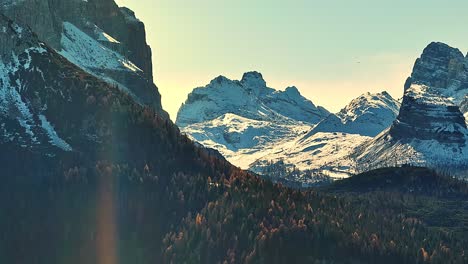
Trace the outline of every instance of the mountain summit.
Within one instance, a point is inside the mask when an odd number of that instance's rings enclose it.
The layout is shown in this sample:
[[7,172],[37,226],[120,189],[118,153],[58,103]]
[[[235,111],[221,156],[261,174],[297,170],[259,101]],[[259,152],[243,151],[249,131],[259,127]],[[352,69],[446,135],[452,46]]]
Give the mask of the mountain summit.
[[358,161],[362,164],[368,164],[379,167],[391,164],[416,164],[433,167],[450,168],[454,170],[458,167],[465,169],[468,163],[468,132],[465,119],[461,110],[460,105],[468,93],[468,73],[467,60],[459,50],[442,43],[433,43],[427,46],[420,58],[416,60],[412,75],[408,79],[405,85],[405,92],[399,114],[396,120],[387,131],[359,148]]
[[375,136],[390,126],[398,114],[400,106],[399,102],[391,97],[386,91],[374,94],[368,93],[364,94],[353,100],[344,108],[339,112],[335,114],[331,114],[317,125],[312,131],[313,134],[320,132],[340,132],[354,134],[359,134],[365,136]]
[[188,98],[179,110],[177,117],[176,124],[183,127],[193,124],[212,120],[226,114],[234,114],[246,118],[258,121],[263,121],[282,120],[282,122],[302,122],[311,124],[315,124],[330,113],[322,107],[316,106],[310,101],[303,97],[296,88],[290,88],[285,91],[278,91],[268,87],[262,75],[257,72],[246,72],[240,81],[235,80],[231,80],[223,76],[220,76],[212,80],[207,86],[194,89],[188,96]]

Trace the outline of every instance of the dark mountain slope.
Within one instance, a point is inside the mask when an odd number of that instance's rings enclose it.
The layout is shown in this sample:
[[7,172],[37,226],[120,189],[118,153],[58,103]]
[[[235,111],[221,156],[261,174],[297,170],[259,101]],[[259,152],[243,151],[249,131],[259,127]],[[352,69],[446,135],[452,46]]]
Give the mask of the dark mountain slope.
[[350,192],[361,193],[381,191],[386,192],[395,192],[407,194],[411,194],[424,195],[432,197],[456,199],[468,199],[468,185],[465,183],[447,176],[442,176],[430,169],[419,167],[401,167],[397,168],[386,168],[374,170],[339,181],[330,186],[324,187],[325,191],[340,193],[348,193]]
[[[466,196],[468,187],[465,183],[438,176],[425,169],[415,168],[405,168],[371,172],[367,175],[359,175],[357,179],[337,184],[326,190],[300,192],[259,180],[250,179],[236,180],[219,200],[210,203],[195,217],[185,219],[179,230],[166,237],[165,262],[224,263],[465,263],[467,260],[463,250],[468,246],[466,239],[466,207]],[[422,184],[419,192],[401,191],[410,186],[417,187],[426,177],[430,184]],[[435,187],[441,188],[436,197],[428,198],[429,192],[421,192]],[[395,183],[388,188],[374,188],[372,192],[371,186],[379,186],[391,181]],[[408,180],[402,179],[404,175],[408,176]],[[436,188],[432,193],[438,193]],[[448,209],[443,205],[450,205]]]

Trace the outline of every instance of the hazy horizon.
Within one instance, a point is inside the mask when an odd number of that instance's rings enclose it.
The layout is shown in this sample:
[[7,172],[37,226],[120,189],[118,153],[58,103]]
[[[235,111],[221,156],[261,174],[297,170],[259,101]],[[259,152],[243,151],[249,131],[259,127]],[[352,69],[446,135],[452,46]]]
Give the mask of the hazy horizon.
[[410,3],[400,0],[387,3],[378,3],[368,0],[362,0],[350,2],[336,1],[321,2],[315,1],[293,1],[285,2],[264,0],[253,2],[243,0],[229,3],[207,0],[192,2],[181,1],[117,0],[119,5],[128,7],[135,11],[137,17],[145,23],[148,43],[152,48],[155,81],[162,95],[163,106],[174,121],[179,107],[193,88],[206,85],[216,76],[223,75],[231,79],[240,79],[244,72],[255,70],[261,72],[269,87],[282,90],[289,86],[296,86],[305,97],[333,112],[337,112],[351,100],[366,92],[380,92],[386,90],[396,99],[402,96],[404,82],[411,72],[414,62],[431,41],[440,41],[463,50],[468,40],[464,27],[466,20],[462,6],[468,6],[467,2],[451,1],[458,4],[449,5],[445,2],[429,1],[414,1]]

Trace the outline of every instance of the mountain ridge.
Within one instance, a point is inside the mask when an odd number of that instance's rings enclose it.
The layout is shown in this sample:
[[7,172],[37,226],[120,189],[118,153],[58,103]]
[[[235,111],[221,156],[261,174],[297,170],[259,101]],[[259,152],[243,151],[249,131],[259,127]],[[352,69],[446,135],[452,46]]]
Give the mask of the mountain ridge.
[[391,125],[391,124],[398,114],[400,103],[394,99],[385,91],[374,94],[368,93],[364,94],[353,100],[344,108],[335,114],[331,114],[317,125],[310,133],[325,132],[340,132],[354,134],[359,134],[365,136],[375,136]]

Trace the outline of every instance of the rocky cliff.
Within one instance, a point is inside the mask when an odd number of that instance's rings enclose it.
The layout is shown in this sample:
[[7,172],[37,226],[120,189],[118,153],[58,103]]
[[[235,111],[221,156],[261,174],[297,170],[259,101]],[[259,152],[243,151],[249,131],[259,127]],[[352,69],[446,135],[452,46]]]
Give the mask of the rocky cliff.
[[464,144],[465,140],[466,126],[464,117],[460,110],[460,106],[468,91],[468,69],[465,58],[459,50],[442,43],[434,43],[428,45],[424,50],[422,55],[416,62],[411,76],[407,81],[405,85],[405,93],[399,115],[391,130],[389,131],[390,135],[396,139],[413,138],[423,140],[436,140],[441,143],[453,143]]
[[166,113],[162,110],[160,94],[153,82],[151,55],[151,50],[146,41],[144,24],[136,18],[132,11],[123,7],[119,8],[113,0],[24,0],[20,1],[6,0],[0,0],[0,11],[9,17],[21,24],[29,26],[37,34],[39,38],[67,58],[88,72],[128,92],[140,103],[151,107],[167,118]]

